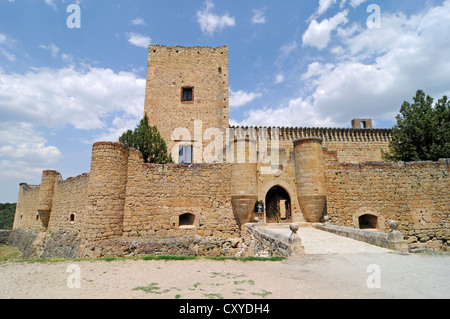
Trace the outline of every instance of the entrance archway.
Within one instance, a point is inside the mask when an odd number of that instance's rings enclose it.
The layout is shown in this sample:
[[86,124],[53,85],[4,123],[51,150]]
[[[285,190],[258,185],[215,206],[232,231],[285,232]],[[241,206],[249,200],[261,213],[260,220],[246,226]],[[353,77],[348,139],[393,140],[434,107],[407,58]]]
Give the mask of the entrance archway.
[[291,202],[290,197],[287,191],[282,187],[277,185],[273,187],[267,192],[265,200],[265,205],[266,223],[281,223],[290,222],[291,218]]

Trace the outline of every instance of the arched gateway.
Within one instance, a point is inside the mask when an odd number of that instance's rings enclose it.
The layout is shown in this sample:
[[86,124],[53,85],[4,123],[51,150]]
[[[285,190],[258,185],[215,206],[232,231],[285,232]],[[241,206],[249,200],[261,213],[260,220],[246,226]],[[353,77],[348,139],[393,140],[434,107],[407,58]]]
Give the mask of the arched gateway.
[[279,223],[290,222],[291,218],[291,200],[289,194],[283,187],[276,185],[271,188],[267,193],[265,199],[265,205],[266,223]]

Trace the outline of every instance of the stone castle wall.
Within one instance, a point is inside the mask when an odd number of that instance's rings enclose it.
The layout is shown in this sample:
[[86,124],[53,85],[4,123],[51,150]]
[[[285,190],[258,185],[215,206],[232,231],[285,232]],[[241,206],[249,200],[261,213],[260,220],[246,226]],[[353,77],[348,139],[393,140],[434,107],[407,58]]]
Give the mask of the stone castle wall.
[[[61,177],[58,173],[51,187],[52,191],[49,194],[48,189],[43,189],[41,185],[33,185],[21,184],[19,192],[19,196],[14,221],[14,229],[21,228],[38,231],[49,231],[53,232],[58,230],[74,232],[79,232],[83,229],[84,223],[84,214],[86,210],[87,189],[89,178],[89,174],[85,174],[72,178],[63,181]],[[39,211],[42,204],[43,192],[46,198],[52,199],[47,202],[47,206],[51,211],[48,222],[47,227],[44,227]],[[47,171],[42,174],[47,174]]]
[[343,164],[338,162],[334,153],[326,152],[328,158],[325,162],[326,189],[327,195],[327,213],[332,224],[356,228],[360,228],[359,217],[366,214],[377,216],[377,228],[381,231],[389,231],[387,223],[391,220],[399,221],[399,228],[412,249],[430,248],[440,250],[448,250],[450,237],[450,217],[449,213],[450,201],[450,162],[445,159],[438,162],[397,163],[375,162],[364,162],[357,164]]
[[[231,200],[231,169],[230,164],[159,165],[143,163],[141,154],[135,151],[131,151],[128,163],[128,180],[126,190],[126,200],[124,210],[124,236],[158,236],[189,235],[210,236],[226,238],[239,237],[240,230],[233,215]],[[194,219],[188,224],[179,223],[182,214],[189,214]]]

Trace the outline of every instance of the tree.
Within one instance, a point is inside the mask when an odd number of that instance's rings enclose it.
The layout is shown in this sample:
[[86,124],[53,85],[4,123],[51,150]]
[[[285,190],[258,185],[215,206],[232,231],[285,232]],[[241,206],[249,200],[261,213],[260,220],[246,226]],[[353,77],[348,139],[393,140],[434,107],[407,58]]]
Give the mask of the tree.
[[7,230],[12,229],[13,225],[15,212],[16,208],[16,204],[14,202],[13,204],[7,203],[1,203],[0,206],[0,229]]
[[128,147],[138,150],[142,153],[144,161],[148,163],[163,164],[172,163],[171,155],[167,151],[167,147],[156,126],[150,126],[147,114],[145,114],[144,117],[133,131],[129,130],[123,134],[119,139],[119,142],[124,143]]
[[425,94],[423,90],[418,90],[412,104],[406,101],[402,105],[399,113],[396,118],[397,123],[392,130],[392,139],[387,152],[383,152],[383,159],[387,161],[416,161],[431,160],[435,161],[441,158],[450,158],[450,102],[445,95],[433,106],[433,98]]

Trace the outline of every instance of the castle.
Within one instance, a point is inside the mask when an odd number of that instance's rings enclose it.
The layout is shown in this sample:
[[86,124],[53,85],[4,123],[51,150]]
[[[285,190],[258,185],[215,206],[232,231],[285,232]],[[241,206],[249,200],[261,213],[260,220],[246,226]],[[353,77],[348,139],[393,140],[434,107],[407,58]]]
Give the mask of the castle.
[[44,171],[40,185],[21,184],[11,240],[18,246],[25,238],[32,243],[29,254],[42,257],[55,255],[74,256],[126,255],[130,253],[179,252],[181,245],[194,254],[232,254],[237,240],[242,237],[243,225],[250,222],[269,223],[320,223],[326,215],[332,224],[361,229],[365,228],[386,231],[388,220],[396,220],[410,248],[448,249],[450,217],[449,159],[443,159],[437,162],[389,163],[381,162],[381,151],[388,148],[391,130],[372,128],[371,119],[353,119],[351,128],[262,127],[229,127],[228,47],[169,47],[150,44],[149,49],[144,111],[166,142],[175,164],[160,165],[144,163],[141,153],[116,142],[98,142],[93,145],[90,172],[64,180],[57,171]]

